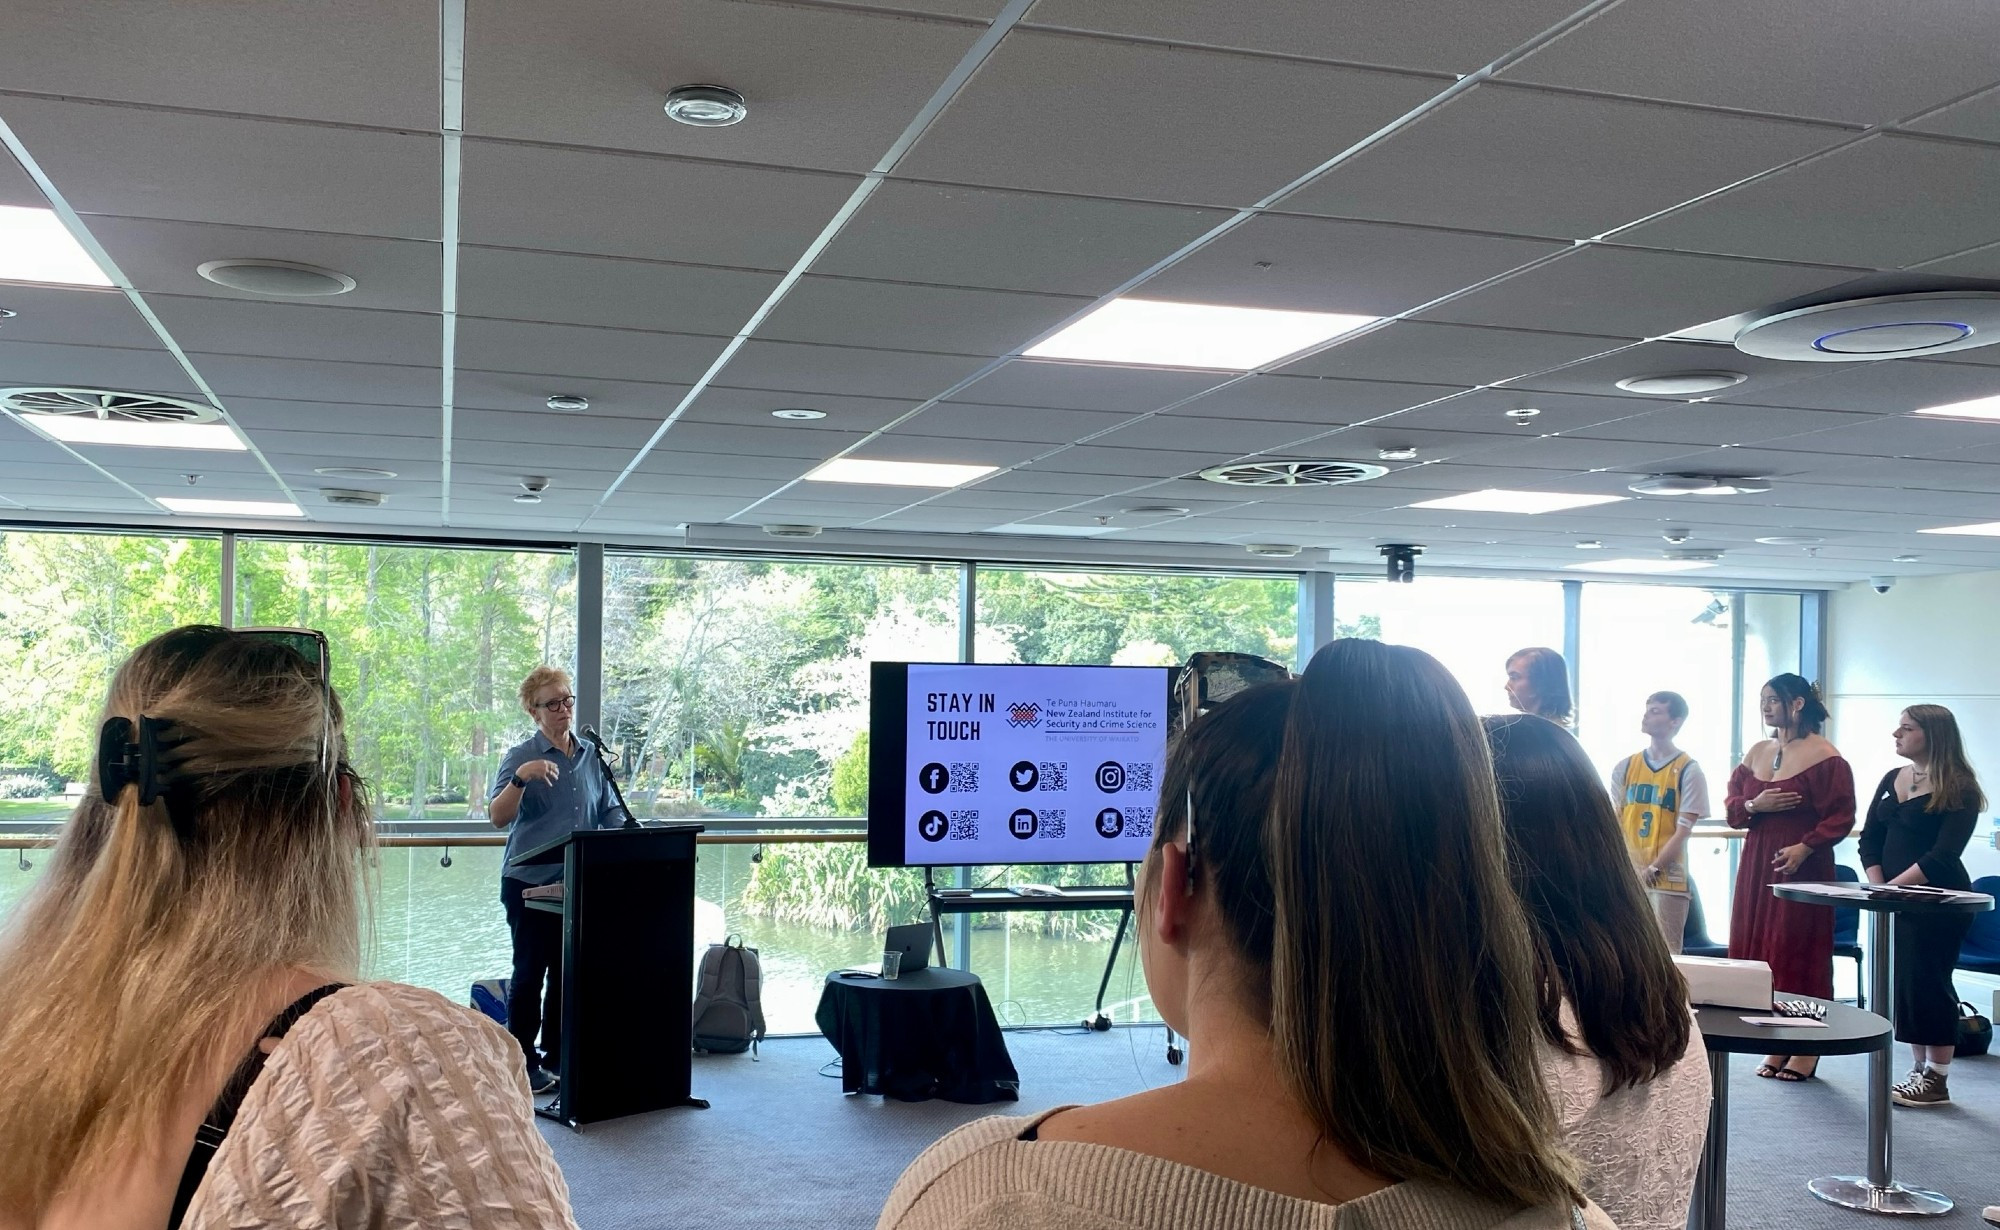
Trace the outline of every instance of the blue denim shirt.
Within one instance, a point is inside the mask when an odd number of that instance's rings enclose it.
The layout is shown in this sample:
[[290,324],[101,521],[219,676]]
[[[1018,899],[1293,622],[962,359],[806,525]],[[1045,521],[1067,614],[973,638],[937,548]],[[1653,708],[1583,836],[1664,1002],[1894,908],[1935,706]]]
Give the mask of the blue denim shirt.
[[572,734],[577,750],[574,756],[563,753],[539,731],[507,752],[495,776],[490,799],[508,787],[512,776],[528,761],[550,759],[561,769],[557,782],[527,781],[516,818],[508,828],[502,875],[533,885],[551,884],[562,878],[561,862],[525,867],[507,865],[515,855],[540,847],[578,829],[615,826],[624,823],[612,787],[594,748],[580,736]]

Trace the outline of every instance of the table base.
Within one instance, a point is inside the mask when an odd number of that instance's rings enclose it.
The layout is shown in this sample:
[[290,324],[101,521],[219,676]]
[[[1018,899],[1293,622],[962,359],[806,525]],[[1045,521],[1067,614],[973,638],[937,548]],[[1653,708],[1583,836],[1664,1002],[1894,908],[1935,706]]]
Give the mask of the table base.
[[1954,1206],[1952,1200],[1939,1192],[1910,1187],[1894,1181],[1882,1186],[1872,1185],[1865,1176],[1831,1176],[1813,1179],[1806,1185],[1813,1195],[1830,1203],[1854,1210],[1887,1215],[1918,1216],[1935,1216],[1949,1212]]

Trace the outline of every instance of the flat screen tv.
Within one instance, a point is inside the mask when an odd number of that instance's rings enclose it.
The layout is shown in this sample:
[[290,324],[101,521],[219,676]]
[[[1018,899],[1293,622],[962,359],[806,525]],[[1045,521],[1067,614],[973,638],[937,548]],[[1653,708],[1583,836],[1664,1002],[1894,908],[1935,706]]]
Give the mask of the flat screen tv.
[[873,662],[871,671],[868,830],[869,864],[876,866],[914,866],[1139,862],[1150,846],[1165,755],[1173,668]]

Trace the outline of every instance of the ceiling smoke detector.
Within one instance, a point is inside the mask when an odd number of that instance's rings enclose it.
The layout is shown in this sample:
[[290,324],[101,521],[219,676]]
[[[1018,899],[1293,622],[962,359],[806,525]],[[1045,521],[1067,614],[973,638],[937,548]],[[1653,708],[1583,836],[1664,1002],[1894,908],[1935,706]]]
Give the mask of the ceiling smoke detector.
[[1745,353],[1773,359],[1806,362],[1856,362],[1945,353],[1988,345],[2000,340],[2000,291],[1941,291],[1853,299],[1804,307],[1753,320],[1735,335],[1734,346]]
[[211,405],[161,395],[86,388],[52,387],[17,387],[0,389],[0,406],[19,414],[28,415],[93,418],[113,422],[153,424],[197,424],[221,421],[221,412]]
[[1747,373],[1719,370],[1664,373],[1629,377],[1616,382],[1615,387],[1633,393],[1655,396],[1691,396],[1711,393],[1743,383],[1748,379]]
[[736,124],[747,116],[747,106],[743,96],[736,90],[719,85],[696,84],[677,87],[667,93],[664,110],[669,117],[681,123],[698,127],[722,127]]
[[1245,544],[1245,550],[1252,555],[1271,558],[1288,558],[1296,556],[1301,553],[1301,547],[1293,544],[1261,543]]
[[308,264],[288,261],[259,259],[229,259],[204,262],[197,267],[197,273],[206,280],[233,290],[273,297],[300,298],[329,297],[347,293],[357,286],[355,279],[340,272]]
[[792,539],[807,539],[819,536],[822,532],[822,526],[807,524],[769,524],[761,527],[763,532],[772,537]]
[[1657,475],[1631,483],[1628,488],[1632,492],[1645,495],[1668,496],[1720,496],[1763,493],[1771,490],[1771,482],[1762,478],[1683,474]]
[[580,395],[557,394],[549,396],[545,403],[548,409],[559,412],[572,413],[587,411],[591,403],[588,398]]
[[1337,459],[1270,459],[1232,463],[1203,470],[1199,475],[1202,480],[1225,485],[1260,487],[1284,487],[1338,485],[1368,481],[1388,473],[1386,467],[1377,464]]
[[1413,446],[1395,446],[1378,449],[1378,459],[1382,461],[1399,462],[1415,460],[1419,454],[1419,450]]
[[323,488],[319,492],[329,504],[358,507],[379,507],[387,497],[381,492],[357,489]]

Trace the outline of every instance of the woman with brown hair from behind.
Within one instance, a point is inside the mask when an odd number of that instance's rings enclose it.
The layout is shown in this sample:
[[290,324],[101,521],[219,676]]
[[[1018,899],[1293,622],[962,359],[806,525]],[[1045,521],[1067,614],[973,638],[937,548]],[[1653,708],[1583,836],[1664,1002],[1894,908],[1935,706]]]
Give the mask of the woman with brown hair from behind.
[[[1137,908],[1141,955],[1151,996],[1165,1022],[1192,1042],[1186,1080],[1109,1103],[978,1121],[948,1135],[910,1165],[892,1193],[877,1230],[1309,1230],[1361,1224],[1404,1230],[1560,1230],[1611,1223],[1581,1198],[1575,1164],[1562,1150],[1536,1061],[1532,944],[1508,880],[1486,741],[1464,693],[1436,661],[1414,649],[1343,639],[1319,651],[1301,679],[1246,689],[1193,722],[1172,747]],[[1410,747],[1430,749],[1420,772],[1409,761]]]
[[164,1227],[574,1227],[562,1178],[536,1129],[517,1049],[499,1027],[425,989],[357,981],[363,865],[374,844],[365,787],[345,763],[339,704],[314,663],[277,639],[194,625],[155,637],[116,672],[89,790],[64,829],[46,873],[0,934],[0,1053],[33,1057],[34,1076],[0,1087],[0,1226],[142,1230]]
[[1686,1223],[1710,1101],[1709,1073],[1682,975],[1677,971],[1631,863],[1608,794],[1575,738],[1541,717],[1514,715],[1484,718],[1506,825],[1512,879],[1535,935],[1541,1047],[1546,1078],[1568,1148],[1585,1167],[1584,1188],[1624,1230],[1680,1230]]

